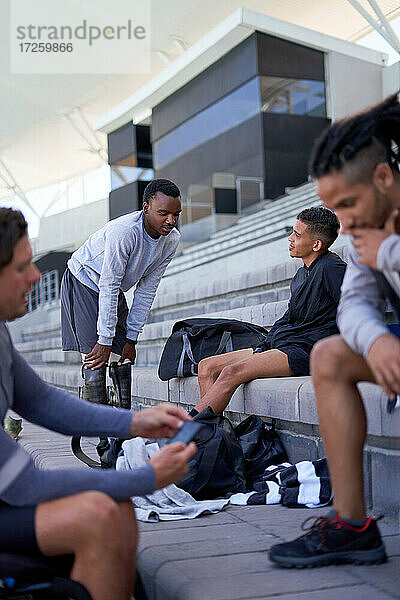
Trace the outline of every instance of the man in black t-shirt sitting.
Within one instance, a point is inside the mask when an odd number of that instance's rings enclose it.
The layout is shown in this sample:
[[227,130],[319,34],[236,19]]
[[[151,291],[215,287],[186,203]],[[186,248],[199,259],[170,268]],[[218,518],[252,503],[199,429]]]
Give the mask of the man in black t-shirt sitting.
[[244,349],[204,359],[199,363],[198,371],[201,399],[195,407],[198,412],[210,406],[217,415],[226,408],[234,392],[240,384],[260,378],[309,375],[309,358],[313,345],[320,339],[337,333],[336,312],[346,265],[339,256],[328,250],[338,236],[339,224],[334,212],[322,207],[313,207],[304,210],[297,216],[297,220],[289,237],[289,253],[292,258],[302,258],[303,266],[298,269],[291,283],[291,295],[287,311],[272,327],[265,341],[258,347]]

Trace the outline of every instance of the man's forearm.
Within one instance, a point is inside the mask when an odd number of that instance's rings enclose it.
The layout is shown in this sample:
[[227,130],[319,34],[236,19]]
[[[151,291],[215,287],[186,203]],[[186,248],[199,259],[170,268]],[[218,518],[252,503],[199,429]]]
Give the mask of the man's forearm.
[[79,469],[57,470],[47,470],[37,469],[31,462],[16,480],[2,493],[1,498],[5,501],[15,506],[28,506],[87,491],[99,491],[107,494],[118,501],[126,500],[133,496],[149,494],[156,489],[156,479],[154,470],[150,464],[141,468],[129,471]]
[[99,300],[99,308],[97,324],[98,343],[104,346],[111,346],[115,335],[117,320],[119,289],[107,291],[100,287]]

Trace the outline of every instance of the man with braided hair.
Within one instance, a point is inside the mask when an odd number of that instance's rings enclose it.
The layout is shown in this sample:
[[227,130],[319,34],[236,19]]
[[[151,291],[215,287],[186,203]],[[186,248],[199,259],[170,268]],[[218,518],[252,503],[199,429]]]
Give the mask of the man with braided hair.
[[334,491],[334,509],[325,517],[319,518],[307,534],[291,542],[271,547],[270,560],[287,567],[320,566],[333,563],[377,564],[386,560],[385,549],[375,520],[366,515],[363,482],[363,448],[366,437],[366,414],[357,386],[358,382],[365,381],[378,383],[388,396],[388,412],[396,406],[396,395],[400,394],[400,342],[397,326],[388,326],[384,321],[385,302],[389,300],[400,321],[400,111],[399,97],[395,94],[371,109],[333,124],[316,142],[309,168],[317,183],[319,194],[325,205],[335,211],[342,225],[342,232],[352,236],[347,271],[344,279],[338,313],[339,335],[324,339],[315,346],[311,358],[311,368],[316,395],[320,426]]

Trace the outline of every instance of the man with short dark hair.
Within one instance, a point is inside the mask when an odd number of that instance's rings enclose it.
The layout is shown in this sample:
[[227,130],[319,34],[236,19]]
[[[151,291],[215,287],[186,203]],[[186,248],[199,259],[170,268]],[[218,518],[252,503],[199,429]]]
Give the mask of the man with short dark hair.
[[[51,558],[67,555],[65,565],[71,569],[71,577],[86,586],[94,600],[130,599],[133,589],[137,535],[137,527],[130,497],[150,493],[182,478],[187,471],[187,463],[196,451],[195,445],[173,444],[165,446],[143,468],[131,471],[111,471],[84,469],[43,470],[36,467],[31,457],[0,427],[0,552],[39,556],[52,563]],[[4,321],[19,317],[25,313],[29,293],[39,278],[39,273],[32,261],[32,252],[27,234],[27,224],[22,214],[11,209],[0,208],[0,424],[9,408],[32,422],[67,435],[109,435],[125,438],[137,436],[156,438],[171,437],[188,416],[179,408],[167,405],[150,408],[136,413],[106,406],[93,405],[43,382],[14,348]]]
[[291,283],[291,296],[287,310],[281,318],[277,320],[268,333],[265,341],[259,347],[245,349],[203,359],[199,364],[198,371],[201,399],[192,414],[210,406],[216,414],[221,413],[226,407],[232,395],[239,385],[259,378],[309,375],[309,356],[314,343],[320,339],[337,332],[336,321],[336,311],[340,293],[340,289],[346,266],[339,256],[328,250],[338,236],[339,224],[334,212],[322,207],[313,207],[302,211],[298,216],[289,239],[289,253],[292,258],[302,258],[303,266],[299,268]]
[[335,123],[325,131],[316,143],[311,161],[311,173],[317,182],[319,194],[325,205],[335,211],[341,223],[344,233],[352,236],[348,267],[344,280],[338,314],[339,335],[319,342],[313,351],[311,363],[320,425],[334,493],[334,509],[325,517],[319,518],[309,533],[294,541],[272,547],[269,558],[280,565],[296,567],[321,566],[334,563],[376,564],[386,560],[386,553],[375,519],[367,518],[364,497],[363,470],[363,450],[367,429],[365,408],[356,385],[362,381],[375,382],[381,386],[389,397],[388,410],[392,410],[400,393],[400,343],[398,330],[384,322],[385,303],[388,299],[400,320],[400,105],[396,94],[373,108]]
[[[61,285],[61,318],[63,351],[74,350],[82,353],[84,362],[84,398],[95,402],[106,403],[106,365],[110,359],[112,366],[110,372],[121,393],[122,407],[130,408],[130,365],[135,362],[137,338],[146,320],[162,276],[175,253],[181,236],[176,228],[181,210],[180,191],[174,183],[166,179],[154,179],[145,188],[143,199],[143,209],[120,217],[107,223],[103,228],[93,234],[70,258]],[[132,305],[129,311],[123,294],[136,285]]]

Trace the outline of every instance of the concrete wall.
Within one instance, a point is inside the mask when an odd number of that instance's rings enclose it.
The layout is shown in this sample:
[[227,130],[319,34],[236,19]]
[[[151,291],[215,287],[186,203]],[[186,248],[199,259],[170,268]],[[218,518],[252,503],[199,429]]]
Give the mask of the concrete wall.
[[396,92],[400,89],[400,61],[382,70],[382,90],[384,98],[389,95]]
[[327,90],[327,101],[328,117],[335,121],[379,102],[383,98],[382,83],[382,72],[385,67],[335,52],[329,52],[326,56]]
[[91,234],[101,228],[108,220],[108,198],[91,203],[82,205],[72,209],[43,218],[40,223],[39,236],[33,241],[34,255],[43,254],[52,250],[73,250],[80,246]]

